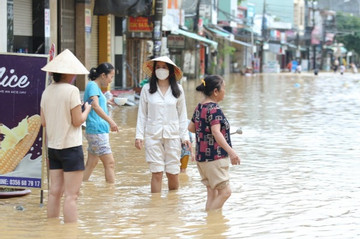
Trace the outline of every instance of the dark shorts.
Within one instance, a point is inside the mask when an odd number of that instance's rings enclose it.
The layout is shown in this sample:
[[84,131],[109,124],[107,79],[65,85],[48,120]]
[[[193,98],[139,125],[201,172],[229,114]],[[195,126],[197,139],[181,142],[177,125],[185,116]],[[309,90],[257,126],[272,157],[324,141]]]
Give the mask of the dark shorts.
[[81,145],[79,146],[63,149],[53,149],[49,148],[48,150],[49,158],[49,168],[52,169],[63,169],[64,172],[79,171],[80,171],[85,169],[84,164],[84,158],[83,149]]

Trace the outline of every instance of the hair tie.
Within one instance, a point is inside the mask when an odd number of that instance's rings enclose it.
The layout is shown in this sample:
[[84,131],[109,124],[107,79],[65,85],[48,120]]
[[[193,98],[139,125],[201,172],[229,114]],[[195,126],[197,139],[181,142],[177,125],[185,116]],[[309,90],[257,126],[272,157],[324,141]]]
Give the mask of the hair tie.
[[206,84],[206,83],[204,79],[201,79],[201,81],[205,88]]

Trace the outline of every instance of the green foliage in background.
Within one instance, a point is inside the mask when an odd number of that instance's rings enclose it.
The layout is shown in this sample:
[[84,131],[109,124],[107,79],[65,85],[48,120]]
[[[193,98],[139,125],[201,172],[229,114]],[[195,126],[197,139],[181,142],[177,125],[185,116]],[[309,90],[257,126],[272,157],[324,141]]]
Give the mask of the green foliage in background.
[[222,56],[228,55],[226,54],[233,55],[235,53],[236,49],[236,48],[229,46],[225,45],[224,47],[219,50],[221,51],[219,51]]
[[345,48],[348,50],[352,50],[356,52],[358,54],[360,54],[360,18],[358,17],[353,16],[349,14],[339,12],[336,16],[336,27],[337,31],[336,36],[336,41],[339,43],[343,43]]

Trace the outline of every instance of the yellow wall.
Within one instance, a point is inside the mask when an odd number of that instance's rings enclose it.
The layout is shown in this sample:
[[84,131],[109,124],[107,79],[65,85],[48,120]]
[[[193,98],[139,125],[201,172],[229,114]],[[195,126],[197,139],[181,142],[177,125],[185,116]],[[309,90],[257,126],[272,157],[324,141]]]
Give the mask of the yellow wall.
[[111,34],[110,30],[111,22],[109,14],[108,16],[99,16],[99,63],[108,62],[112,61],[111,60]]

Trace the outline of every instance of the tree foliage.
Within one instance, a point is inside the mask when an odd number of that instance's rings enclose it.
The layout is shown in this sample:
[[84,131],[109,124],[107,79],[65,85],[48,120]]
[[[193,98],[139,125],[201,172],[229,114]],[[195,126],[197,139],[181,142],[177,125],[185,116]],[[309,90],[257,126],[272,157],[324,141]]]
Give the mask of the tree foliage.
[[358,17],[353,16],[349,14],[339,12],[336,16],[336,30],[337,28],[336,41],[339,43],[343,43],[345,48],[349,50],[353,50],[360,55],[360,18]]

